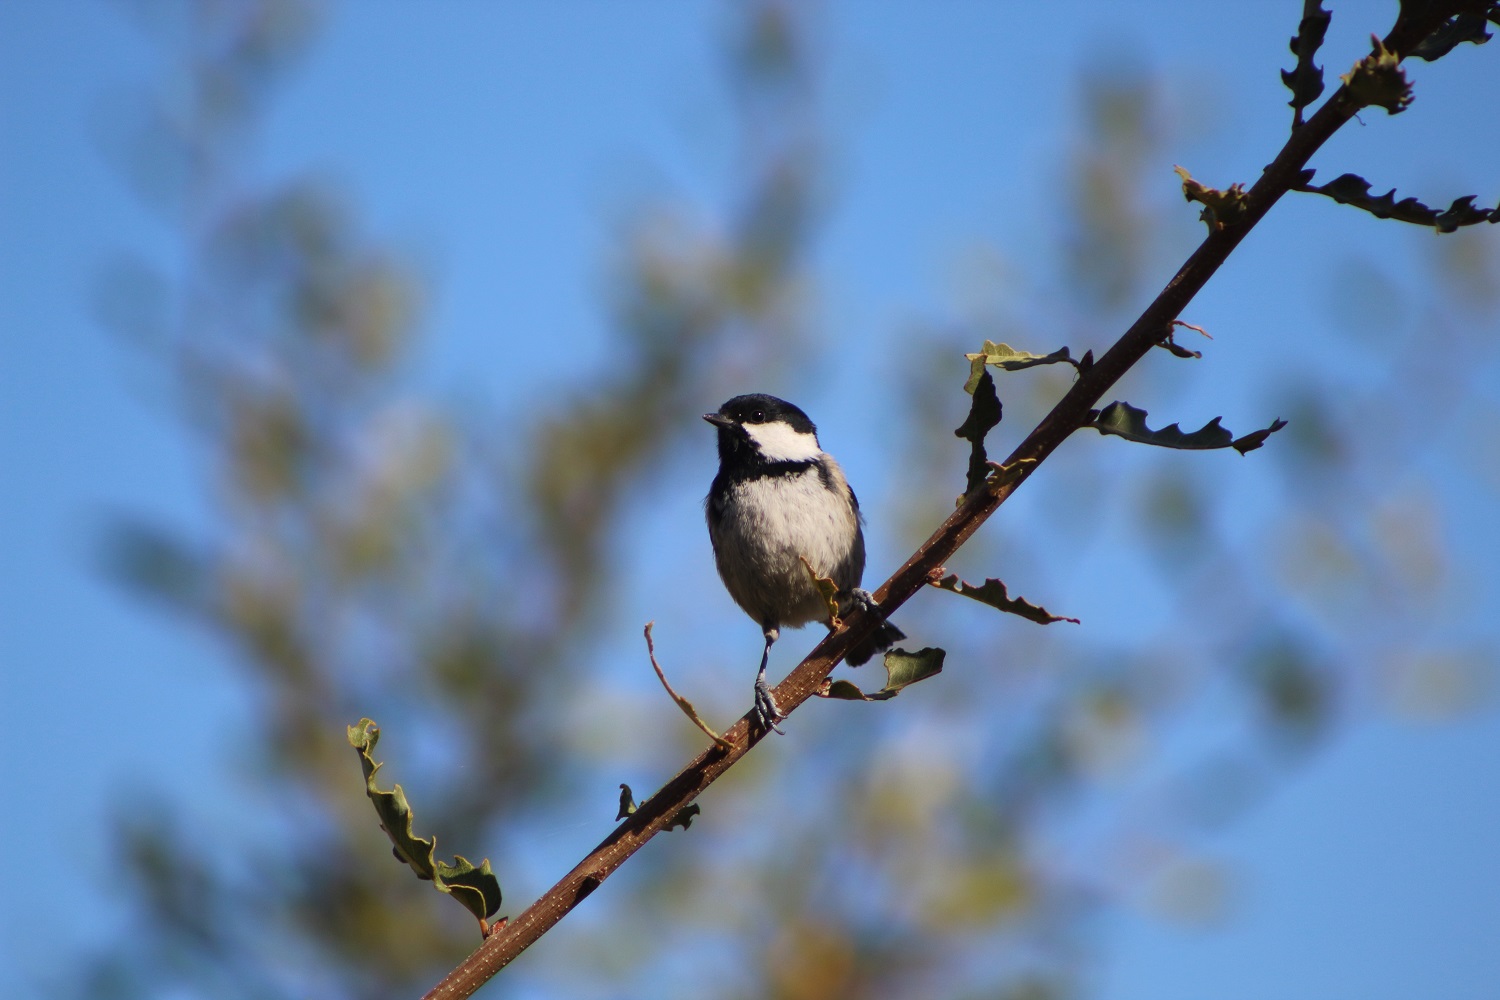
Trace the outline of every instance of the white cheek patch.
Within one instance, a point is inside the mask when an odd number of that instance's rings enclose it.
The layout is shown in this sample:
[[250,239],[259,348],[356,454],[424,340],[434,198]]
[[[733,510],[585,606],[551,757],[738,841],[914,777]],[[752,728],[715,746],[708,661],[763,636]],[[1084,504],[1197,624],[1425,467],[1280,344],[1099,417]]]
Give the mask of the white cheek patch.
[[822,452],[815,434],[797,431],[783,421],[761,424],[744,424],[744,429],[763,457],[772,462],[799,462],[817,459]]

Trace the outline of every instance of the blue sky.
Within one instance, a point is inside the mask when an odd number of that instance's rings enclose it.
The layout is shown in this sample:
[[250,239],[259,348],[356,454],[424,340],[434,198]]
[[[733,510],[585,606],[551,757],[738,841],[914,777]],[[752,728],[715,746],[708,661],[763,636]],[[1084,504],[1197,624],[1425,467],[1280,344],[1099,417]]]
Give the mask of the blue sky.
[[[71,949],[124,932],[108,892],[106,807],[126,792],[156,788],[214,811],[233,807],[211,782],[227,758],[222,736],[249,722],[222,649],[120,592],[100,571],[99,545],[112,515],[139,510],[189,526],[206,519],[195,448],[153,394],[150,373],[95,320],[90,299],[97,275],[121,248],[171,255],[172,236],[133,199],[100,146],[121,91],[157,73],[154,49],[122,13],[105,4],[20,2],[0,6],[0,478],[5,571],[0,576],[0,735],[9,772],[10,820],[0,832],[0,995],[19,996]],[[608,349],[610,333],[600,303],[619,220],[632,199],[665,191],[712,204],[732,171],[715,79],[726,20],[721,4],[387,3],[335,5],[304,63],[272,106],[258,170],[269,177],[316,168],[344,185],[373,231],[415,249],[433,283],[422,378],[447,398],[542,391],[584,352]],[[835,201],[814,251],[817,327],[887,345],[907,322],[949,302],[972,246],[1029,247],[1049,216],[1048,189],[1077,134],[1075,73],[1091,58],[1126,51],[1162,78],[1177,125],[1158,170],[1162,204],[1175,198],[1174,162],[1211,183],[1251,179],[1284,138],[1288,115],[1279,78],[1300,3],[1240,7],[1229,30],[1220,8],[1202,4],[829,3],[818,19]],[[1382,711],[1364,713],[1212,846],[1235,866],[1235,906],[1206,926],[1183,926],[1128,907],[1109,920],[1097,994],[1109,1000],[1260,997],[1479,998],[1500,979],[1500,721],[1491,707],[1434,725]],[[1191,317],[1215,330],[1211,368],[1176,398],[1184,413],[1223,413],[1230,428],[1259,426],[1276,365],[1327,302],[1304,263],[1380,244],[1398,261],[1419,261],[1432,237],[1306,197],[1281,206],[1196,304]],[[1493,43],[1417,69],[1418,103],[1398,120],[1371,112],[1314,161],[1328,172],[1377,163],[1383,181],[1442,202],[1465,193],[1500,196],[1500,131],[1475,125],[1476,95],[1500,93],[1500,50]],[[852,442],[840,453],[856,482],[878,481],[879,459],[861,426],[878,405],[863,388],[887,374],[874,361],[853,373],[804,375],[825,440]],[[1497,565],[1496,486],[1461,470],[1429,470],[1474,564]],[[1337,3],[1324,65],[1340,73],[1387,24],[1395,4]],[[1491,635],[1500,607],[1493,583],[1481,575],[1459,629]],[[491,360],[495,343],[523,330],[529,380],[516,386]],[[1184,206],[1165,257],[1175,265],[1200,235],[1194,212]],[[1233,467],[1247,498],[1263,491],[1246,464]]]

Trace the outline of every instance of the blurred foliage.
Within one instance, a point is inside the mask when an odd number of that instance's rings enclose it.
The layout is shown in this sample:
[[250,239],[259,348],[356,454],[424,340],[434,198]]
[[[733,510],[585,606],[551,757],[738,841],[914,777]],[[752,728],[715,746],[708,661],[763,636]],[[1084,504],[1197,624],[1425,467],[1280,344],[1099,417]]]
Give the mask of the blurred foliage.
[[[364,229],[334,189],[302,177],[271,185],[254,173],[256,132],[278,80],[312,44],[320,9],[297,0],[228,0],[198,7],[138,5],[170,71],[113,144],[124,171],[177,228],[188,253],[179,271],[127,256],[102,275],[99,304],[113,324],[142,346],[200,444],[216,521],[199,536],[144,519],[119,526],[111,553],[119,576],[222,638],[243,670],[259,730],[245,746],[241,826],[207,830],[186,804],[125,800],[116,833],[139,923],[128,945],[100,956],[76,982],[84,996],[405,997],[418,994],[475,945],[472,923],[406,877],[373,823],[343,727],[368,714],[429,755],[402,764],[400,778],[423,802],[422,828],[491,860],[517,912],[516,881],[504,847],[547,826],[578,773],[610,764],[555,731],[588,682],[585,663],[611,604],[628,508],[704,408],[805,349],[806,255],[820,191],[816,45],[800,7],[768,0],[735,8],[727,69],[737,128],[733,200],[710,229],[670,202],[641,209],[614,260],[612,365],[547,395],[547,409],[463,423],[413,389],[424,293],[418,270]],[[1317,746],[1371,682],[1427,717],[1467,706],[1488,691],[1484,640],[1451,641],[1442,611],[1458,586],[1434,497],[1391,452],[1458,448],[1465,372],[1412,370],[1421,338],[1441,329],[1474,353],[1493,347],[1494,246],[1458,234],[1437,248],[1430,288],[1408,288],[1410,321],[1384,332],[1378,388],[1339,386],[1340,372],[1279,365],[1263,398],[1292,423],[1255,460],[1281,472],[1282,501],[1265,523],[1228,523],[1220,453],[1179,457],[1080,434],[1027,483],[996,527],[1041,510],[1025,530],[982,531],[952,569],[979,580],[1002,568],[1010,586],[1100,625],[1067,633],[1006,620],[974,602],[918,599],[902,610],[902,626],[949,648],[946,671],[888,707],[815,703],[789,752],[754,755],[669,848],[644,852],[564,926],[569,946],[507,969],[484,995],[685,996],[873,998],[927,995],[1048,1000],[1086,993],[1100,909],[1124,901],[1185,921],[1214,919],[1233,882],[1199,847],[1202,833],[1243,813],[1290,763]],[[1174,265],[1162,237],[1177,200],[1144,195],[1172,123],[1150,71],[1092,61],[1081,86],[1082,133],[1055,263],[978,248],[995,293],[961,320],[925,323],[890,364],[909,425],[891,448],[903,493],[871,519],[915,542],[948,513],[963,477],[964,351],[988,339],[1037,349],[1105,347],[1110,325]],[[1018,435],[1072,380],[1072,366],[996,373],[1006,419],[989,440]],[[1394,389],[1433,417],[1374,443],[1358,404]],[[1106,543],[1133,561],[1094,608],[1076,607],[1070,582]],[[1173,609],[1160,631],[1116,612],[1145,590]],[[527,429],[520,438],[490,440],[474,424]],[[1172,389],[1147,371],[1135,385],[1169,397]]]

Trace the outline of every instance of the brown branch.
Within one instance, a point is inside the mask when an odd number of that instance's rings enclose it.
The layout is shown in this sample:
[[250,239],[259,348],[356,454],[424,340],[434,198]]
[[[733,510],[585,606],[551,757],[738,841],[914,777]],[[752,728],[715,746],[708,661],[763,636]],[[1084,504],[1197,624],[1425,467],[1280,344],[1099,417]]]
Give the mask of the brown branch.
[[[1303,181],[1302,174],[1311,156],[1361,108],[1344,85],[1309,119],[1297,129],[1247,194],[1244,214],[1232,224],[1211,232],[1125,334],[1088,369],[1004,463],[1016,467],[1013,475],[992,477],[985,488],[975,490],[874,594],[886,614],[896,610],[928,582],[931,577],[1068,436],[1087,422],[1090,410],[1117,381],[1171,331],[1173,322],[1242,240],[1283,195]],[[561,919],[713,782],[753,748],[764,734],[752,734],[748,714],[724,734],[730,748],[711,745],[625,820],[577,866],[520,915],[495,932],[427,994],[425,1000],[455,1000],[469,996]],[[865,612],[856,612],[818,644],[774,691],[777,703],[788,715],[813,695],[850,648],[873,631],[876,621]],[[1448,0],[1444,3],[1406,4],[1384,43],[1387,50],[1403,55],[1464,6],[1467,0]]]

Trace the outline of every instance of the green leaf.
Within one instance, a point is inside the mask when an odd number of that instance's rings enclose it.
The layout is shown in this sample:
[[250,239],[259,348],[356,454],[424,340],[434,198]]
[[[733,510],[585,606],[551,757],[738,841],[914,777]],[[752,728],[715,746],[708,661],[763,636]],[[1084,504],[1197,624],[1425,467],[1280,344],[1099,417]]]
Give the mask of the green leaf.
[[985,445],[986,434],[1002,420],[1002,405],[997,395],[993,378],[981,363],[980,377],[972,392],[971,409],[964,423],[954,431],[956,436],[969,441],[971,445],[964,495],[959,498],[959,502],[984,484],[990,472]]
[[864,701],[869,699],[857,686],[847,679],[829,680],[826,687],[819,693],[824,697],[842,700]]
[[1387,50],[1379,37],[1372,35],[1372,52],[1340,78],[1361,107],[1380,106],[1393,115],[1404,111],[1413,100],[1412,88],[1400,64],[1400,57],[1395,53]]
[[1242,183],[1235,183],[1226,190],[1209,188],[1192,178],[1187,170],[1180,166],[1175,166],[1174,170],[1182,180],[1182,188],[1186,201],[1204,204],[1199,218],[1205,222],[1211,231],[1222,230],[1241,221],[1245,216],[1248,205],[1248,198]]
[[[701,813],[700,807],[695,803],[691,803],[678,811],[663,829],[669,831],[679,826],[685,830],[689,828],[694,817]],[[638,807],[634,800],[630,787],[622,782],[620,786],[619,808],[616,817],[616,821],[622,820],[636,812]]]
[[1008,595],[1006,585],[998,579],[988,579],[981,585],[976,587],[961,580],[955,575],[950,575],[940,580],[932,581],[932,586],[973,599],[1002,611],[1014,614],[1040,624],[1048,624],[1064,620],[1079,625],[1079,619],[1053,615],[1044,608],[1030,603],[1023,598],[1012,598]]
[[884,663],[888,676],[887,684],[881,693],[891,697],[907,687],[941,673],[946,653],[943,649],[932,647],[926,647],[913,653],[902,649],[893,649],[885,654]]
[[619,808],[615,820],[619,821],[634,813],[637,809],[631,789],[627,784],[620,783]]
[[689,828],[693,819],[702,811],[697,803],[690,803],[676,812],[663,830],[669,831],[678,826],[685,830]]
[[970,362],[970,376],[964,387],[966,392],[972,394],[979,383],[980,377],[988,364],[1006,371],[1017,371],[1041,365],[1063,363],[1078,365],[1071,357],[1069,349],[1064,347],[1048,355],[1040,355],[1016,350],[1006,344],[985,340],[980,352],[964,355]]
[[815,694],[826,698],[865,702],[889,700],[907,687],[941,672],[946,654],[943,649],[927,647],[915,652],[895,648],[884,655],[884,663],[887,673],[887,684],[879,691],[866,693],[847,680],[827,680]]
[[1431,62],[1445,55],[1459,44],[1467,42],[1478,45],[1487,42],[1491,36],[1486,27],[1486,19],[1500,25],[1500,3],[1490,3],[1487,11],[1476,8],[1464,11],[1449,19],[1410,51],[1407,55]]
[[450,895],[464,906],[480,921],[482,930],[487,927],[486,921],[499,909],[502,899],[500,886],[486,858],[477,867],[462,856],[455,856],[453,865],[435,859],[435,839],[420,838],[413,832],[413,815],[401,786],[397,785],[389,792],[378,789],[375,779],[381,765],[373,760],[372,754],[380,735],[379,727],[366,717],[356,725],[347,727],[347,739],[359,754],[366,783],[366,790],[383,828],[392,842],[394,856],[408,865],[420,879],[431,881],[438,890]]
[[1297,34],[1291,39],[1290,48],[1298,61],[1294,70],[1281,72],[1282,81],[1292,92],[1293,96],[1289,104],[1295,111],[1294,128],[1302,123],[1302,111],[1322,94],[1324,87],[1323,69],[1313,62],[1314,56],[1323,43],[1332,14],[1323,8],[1321,0],[1304,0],[1304,10]]
[[1370,183],[1358,175],[1347,173],[1320,187],[1306,183],[1298,185],[1297,190],[1325,195],[1340,203],[1360,208],[1381,219],[1389,219],[1436,228],[1437,233],[1451,233],[1461,227],[1487,222],[1500,222],[1500,207],[1489,209],[1473,207],[1474,196],[1465,196],[1457,199],[1441,213],[1412,197],[1396,201],[1394,188],[1378,198],[1370,194]]
[[1110,404],[1101,411],[1092,411],[1090,424],[1102,434],[1119,436],[1135,442],[1183,450],[1205,450],[1231,447],[1243,454],[1261,447],[1268,436],[1285,426],[1285,421],[1277,419],[1267,428],[1236,438],[1220,424],[1221,418],[1217,417],[1196,432],[1185,433],[1175,423],[1159,430],[1152,430],[1146,425],[1147,412],[1119,401]]

